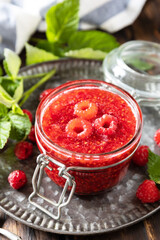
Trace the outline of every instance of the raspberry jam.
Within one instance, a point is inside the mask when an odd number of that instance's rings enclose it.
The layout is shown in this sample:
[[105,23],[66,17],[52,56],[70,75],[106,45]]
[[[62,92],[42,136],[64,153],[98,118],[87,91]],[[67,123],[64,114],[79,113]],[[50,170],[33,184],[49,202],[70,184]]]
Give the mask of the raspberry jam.
[[[37,143],[40,151],[62,163],[67,167],[72,169],[68,172],[75,178],[76,188],[75,192],[78,194],[93,194],[110,188],[117,184],[126,174],[130,161],[131,157],[135,150],[140,140],[142,127],[142,113],[137,103],[128,93],[117,87],[111,84],[96,80],[78,80],[64,84],[57,88],[42,101],[37,109],[36,118],[36,133]],[[60,186],[64,186],[65,179],[58,175],[58,166],[51,162],[48,164],[54,170],[44,169],[51,179]]]

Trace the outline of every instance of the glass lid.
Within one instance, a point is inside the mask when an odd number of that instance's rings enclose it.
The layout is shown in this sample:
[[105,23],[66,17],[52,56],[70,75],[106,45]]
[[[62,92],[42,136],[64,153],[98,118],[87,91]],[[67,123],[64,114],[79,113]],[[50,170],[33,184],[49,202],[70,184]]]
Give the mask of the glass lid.
[[105,79],[107,82],[111,82],[128,91],[131,95],[135,97],[137,101],[143,105],[160,105],[160,45],[156,43],[144,41],[134,40],[136,41],[131,41],[126,43],[122,45],[118,48],[110,52],[106,57],[103,62],[103,70],[105,75]]

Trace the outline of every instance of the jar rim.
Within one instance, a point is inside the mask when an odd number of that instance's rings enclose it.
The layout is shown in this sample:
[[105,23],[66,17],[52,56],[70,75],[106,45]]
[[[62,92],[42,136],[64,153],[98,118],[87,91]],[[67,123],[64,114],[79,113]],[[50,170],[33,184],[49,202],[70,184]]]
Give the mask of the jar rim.
[[[128,92],[121,88],[111,83],[106,82],[101,80],[91,79],[82,79],[80,80],[76,80],[68,82],[57,87],[43,100],[40,103],[37,109],[36,114],[36,130],[42,139],[51,147],[55,147],[54,148],[66,153],[71,154],[69,155],[74,154],[77,156],[84,156],[84,155],[89,157],[94,156],[102,156],[119,153],[120,152],[126,149],[134,143],[140,135],[142,130],[143,123],[142,119],[142,113],[140,107],[137,102]],[[41,107],[43,110],[44,105],[48,104],[51,100],[53,96],[54,95],[72,86],[72,87],[81,84],[81,86],[84,86],[84,83],[88,84],[92,84],[96,83],[109,86],[119,91],[123,94],[128,97],[129,100],[133,103],[136,108],[137,112],[139,115],[139,124],[136,130],[134,135],[130,141],[122,147],[110,152],[98,153],[91,154],[87,153],[81,153],[69,150],[60,146],[52,141],[45,133],[43,130],[42,126],[41,111]],[[37,132],[36,131],[36,134],[37,136]]]

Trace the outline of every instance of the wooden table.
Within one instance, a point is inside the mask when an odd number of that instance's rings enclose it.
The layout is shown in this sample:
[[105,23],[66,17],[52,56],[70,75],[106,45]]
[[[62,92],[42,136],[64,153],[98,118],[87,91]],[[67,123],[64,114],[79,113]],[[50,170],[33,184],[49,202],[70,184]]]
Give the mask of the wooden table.
[[[110,233],[103,234],[99,235],[83,236],[67,236],[48,233],[35,230],[15,221],[0,211],[0,227],[9,230],[14,233],[20,236],[24,240],[82,240],[86,239],[91,240],[100,240],[98,239],[105,240],[136,240],[134,239],[141,240],[160,240],[160,212],[156,213],[145,220],[138,223],[134,225],[121,230]],[[131,40],[146,40],[155,42],[160,43],[160,0],[148,0],[141,13],[135,23],[128,27],[114,34],[118,41],[121,43]],[[0,236],[0,240],[4,240],[7,238]]]

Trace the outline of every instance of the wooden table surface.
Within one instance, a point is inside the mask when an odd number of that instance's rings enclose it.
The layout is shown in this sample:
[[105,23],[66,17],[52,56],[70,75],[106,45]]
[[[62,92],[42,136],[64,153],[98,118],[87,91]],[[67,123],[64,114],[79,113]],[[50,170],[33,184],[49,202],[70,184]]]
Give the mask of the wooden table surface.
[[[134,225],[115,232],[98,235],[84,236],[69,236],[53,234],[32,229],[12,219],[0,211],[0,227],[9,230],[14,233],[20,236],[24,240],[82,240],[86,239],[91,240],[125,240],[160,240],[160,211],[154,214],[145,220],[138,223]],[[145,5],[140,15],[134,23],[130,26],[114,34],[117,39],[120,43],[123,43],[130,40],[146,40],[155,42],[160,43],[160,0],[148,0]],[[5,240],[5,237],[0,236],[0,240]]]

